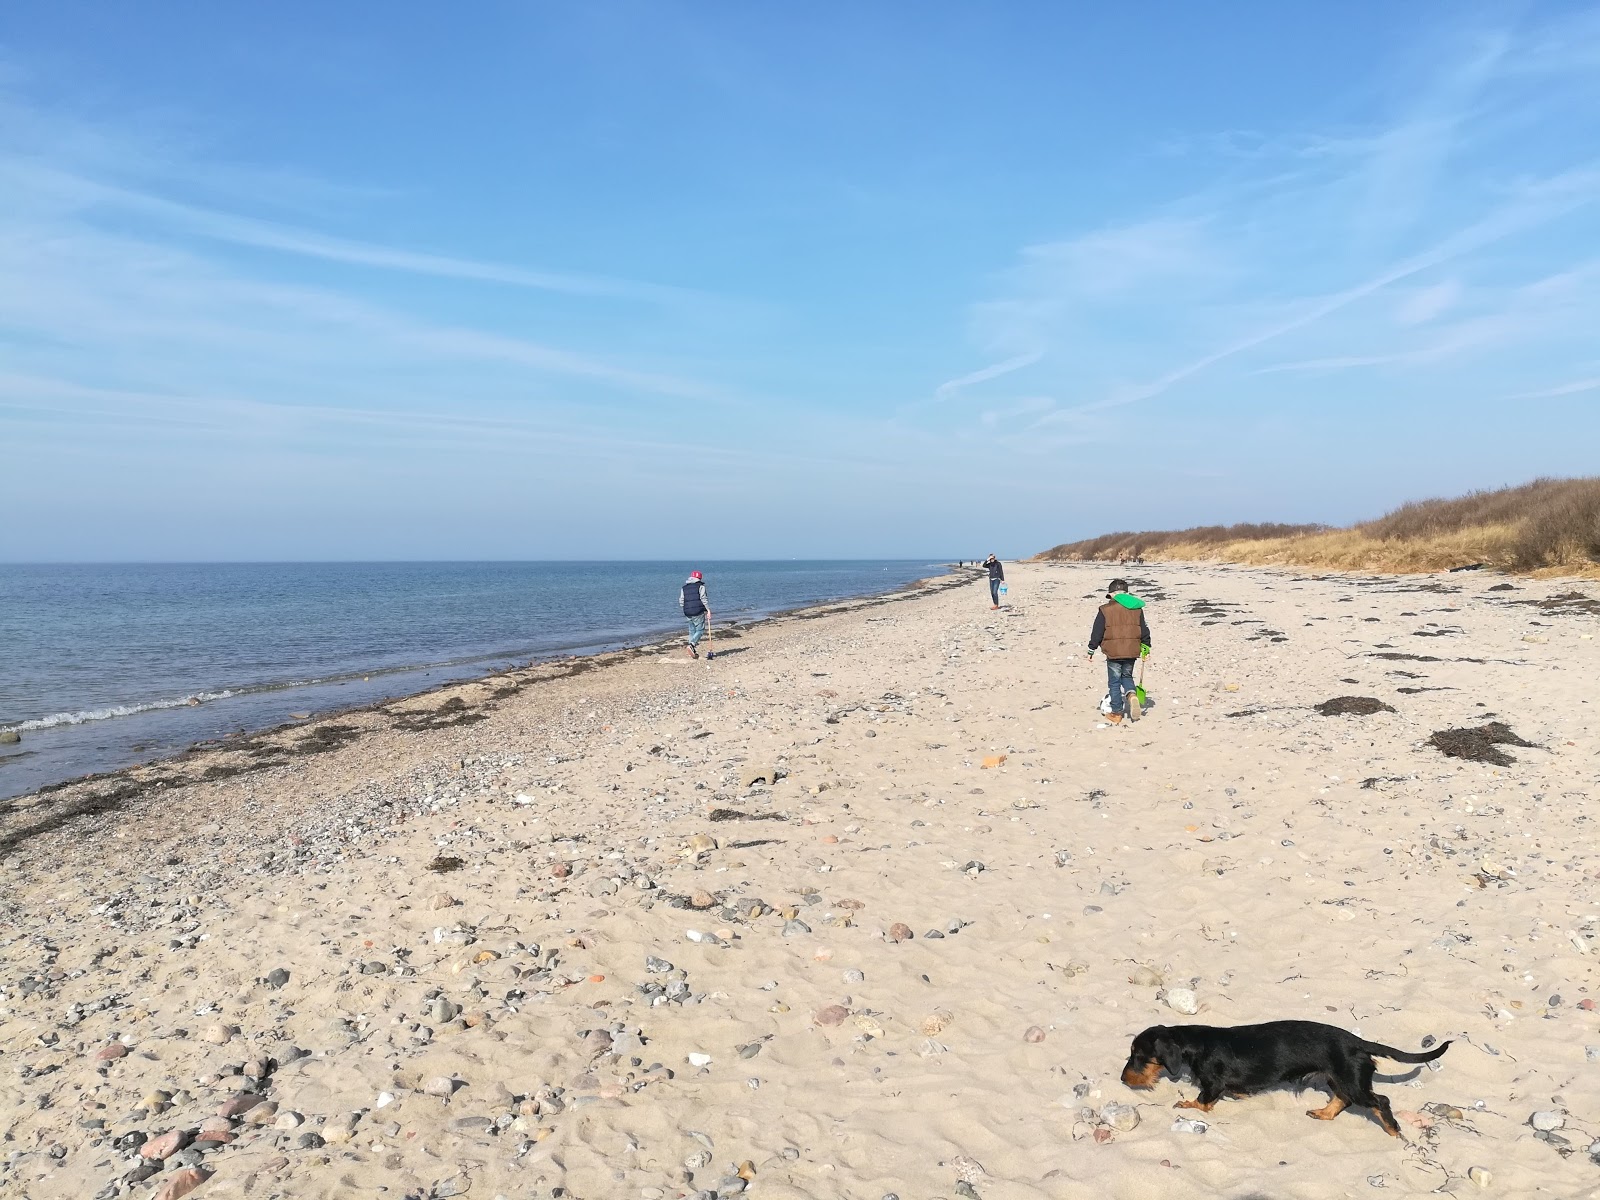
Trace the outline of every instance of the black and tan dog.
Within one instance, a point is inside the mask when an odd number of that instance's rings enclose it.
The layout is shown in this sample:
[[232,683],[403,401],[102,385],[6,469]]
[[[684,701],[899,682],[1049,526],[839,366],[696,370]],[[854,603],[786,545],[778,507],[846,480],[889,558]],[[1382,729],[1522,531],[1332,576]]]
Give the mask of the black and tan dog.
[[1163,1070],[1175,1078],[1187,1071],[1200,1089],[1196,1100],[1181,1100],[1174,1106],[1209,1112],[1223,1096],[1242,1097],[1277,1085],[1314,1077],[1332,1092],[1332,1098],[1324,1108],[1307,1111],[1310,1117],[1329,1121],[1351,1105],[1368,1107],[1391,1136],[1401,1136],[1388,1100],[1371,1089],[1375,1070],[1374,1055],[1406,1063],[1425,1063],[1441,1057],[1451,1044],[1448,1040],[1427,1052],[1411,1053],[1367,1041],[1339,1028],[1316,1022],[1290,1020],[1232,1027],[1192,1026],[1150,1026],[1134,1038],[1121,1078],[1127,1087],[1152,1088]]

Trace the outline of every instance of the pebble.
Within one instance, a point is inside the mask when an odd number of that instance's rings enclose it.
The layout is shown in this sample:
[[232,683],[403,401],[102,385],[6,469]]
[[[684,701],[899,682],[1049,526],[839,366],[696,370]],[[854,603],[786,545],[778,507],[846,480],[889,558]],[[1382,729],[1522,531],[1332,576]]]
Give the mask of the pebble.
[[953,1014],[947,1010],[939,1009],[933,1012],[923,1019],[920,1027],[923,1034],[930,1037],[941,1032],[951,1024],[955,1019]]
[[150,1200],[179,1200],[197,1188],[211,1176],[211,1172],[199,1166],[189,1166],[172,1173],[152,1196]]
[[289,980],[290,974],[287,969],[280,967],[274,969],[264,977],[264,981],[267,986],[275,990],[284,987]]
[[101,1062],[108,1062],[125,1057],[129,1050],[122,1042],[112,1042],[98,1051],[95,1056],[95,1060]]
[[858,969],[848,969],[842,973],[843,981],[847,983],[859,983],[864,981],[865,977],[863,972]]
[[697,1067],[704,1067],[710,1065],[712,1059],[711,1055],[701,1052],[691,1052],[685,1057],[690,1065]]
[[1560,1129],[1564,1126],[1566,1118],[1564,1113],[1554,1110],[1543,1110],[1532,1113],[1528,1123],[1536,1130],[1543,1132],[1550,1132]]
[[1046,1032],[1041,1026],[1033,1025],[1028,1028],[1023,1035],[1025,1042],[1037,1044],[1043,1042],[1046,1037]]
[[139,1155],[146,1160],[160,1162],[170,1157],[183,1147],[187,1140],[187,1133],[182,1130],[173,1130],[144,1142],[139,1148]]
[[208,1024],[201,1032],[201,1038],[208,1043],[216,1045],[228,1044],[239,1031],[237,1027],[223,1023],[217,1022]]
[[1160,987],[1165,983],[1163,975],[1158,971],[1148,966],[1141,965],[1131,972],[1128,978],[1129,982],[1135,986]]
[[298,1128],[305,1122],[302,1115],[293,1111],[283,1111],[278,1113],[273,1123],[274,1128],[281,1131],[290,1131]]
[[1163,998],[1166,1005],[1174,1011],[1187,1015],[1195,1015],[1198,1011],[1198,1002],[1195,994],[1192,990],[1184,988],[1171,988],[1166,991]]
[[811,927],[804,922],[797,919],[786,920],[781,933],[786,937],[804,935],[812,932]]
[[1140,1114],[1135,1106],[1117,1103],[1108,1103],[1101,1108],[1099,1114],[1100,1120],[1106,1125],[1120,1132],[1128,1132],[1137,1127],[1140,1122]]
[[1488,1170],[1480,1166],[1472,1166],[1467,1173],[1469,1180],[1481,1189],[1487,1189],[1493,1181],[1493,1176]]
[[1174,1132],[1200,1134],[1204,1134],[1208,1127],[1205,1122],[1187,1118],[1177,1118],[1170,1129]]
[[817,1010],[813,1017],[814,1022],[820,1026],[836,1026],[842,1023],[850,1015],[848,1010],[845,1006],[834,1004]]
[[423,1084],[422,1091],[428,1095],[448,1099],[453,1095],[457,1087],[457,1083],[454,1078],[447,1076],[436,1076],[428,1080]]
[[295,1145],[296,1149],[321,1149],[326,1143],[321,1135],[313,1131],[308,1131],[300,1135],[296,1140]]
[[887,936],[891,942],[898,943],[913,939],[915,935],[908,925],[900,922],[896,922],[890,926]]
[[256,1093],[240,1092],[222,1103],[216,1111],[218,1116],[229,1118],[240,1116],[263,1102],[264,1097]]

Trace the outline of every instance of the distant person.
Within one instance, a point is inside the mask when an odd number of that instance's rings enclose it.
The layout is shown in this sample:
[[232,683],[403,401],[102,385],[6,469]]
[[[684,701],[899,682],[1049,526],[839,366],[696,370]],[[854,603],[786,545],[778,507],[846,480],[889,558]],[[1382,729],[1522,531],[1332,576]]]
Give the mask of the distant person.
[[1097,649],[1103,650],[1106,658],[1111,712],[1107,719],[1113,724],[1120,724],[1125,711],[1132,721],[1137,721],[1142,714],[1134,683],[1135,660],[1148,656],[1152,644],[1151,635],[1143,612],[1144,602],[1128,593],[1128,581],[1117,577],[1109,586],[1106,603],[1097,610],[1088,644],[1088,657],[1092,659]]
[[981,565],[987,571],[992,604],[992,610],[1000,607],[999,601],[1000,588],[1005,579],[1001,561],[991,552]]
[[[680,596],[681,607],[689,626],[687,648],[692,658],[699,659],[697,646],[707,633],[707,625],[711,615],[702,573],[696,570],[691,572],[681,589]],[[713,658],[714,654],[708,649],[707,659]]]

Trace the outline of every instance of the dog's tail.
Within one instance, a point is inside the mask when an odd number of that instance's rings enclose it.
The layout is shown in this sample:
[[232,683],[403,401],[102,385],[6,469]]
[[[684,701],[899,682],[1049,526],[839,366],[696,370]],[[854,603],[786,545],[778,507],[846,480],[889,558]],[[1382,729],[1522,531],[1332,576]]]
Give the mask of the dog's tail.
[[1370,1054],[1406,1063],[1424,1063],[1432,1061],[1443,1055],[1453,1042],[1448,1039],[1433,1049],[1417,1053],[1409,1052],[1364,1040],[1359,1043],[1361,1048]]

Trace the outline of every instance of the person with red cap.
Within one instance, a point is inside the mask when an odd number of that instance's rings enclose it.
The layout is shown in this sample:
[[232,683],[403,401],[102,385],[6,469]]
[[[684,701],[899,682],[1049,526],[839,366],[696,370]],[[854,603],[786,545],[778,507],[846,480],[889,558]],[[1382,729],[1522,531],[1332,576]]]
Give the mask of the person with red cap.
[[[688,643],[687,647],[691,657],[698,659],[697,645],[707,633],[707,625],[711,615],[702,574],[698,569],[690,573],[680,592],[681,609],[689,624]],[[708,649],[707,659],[714,657],[713,653]]]

